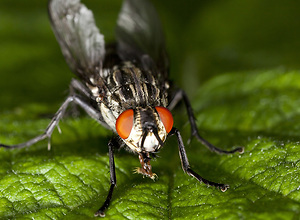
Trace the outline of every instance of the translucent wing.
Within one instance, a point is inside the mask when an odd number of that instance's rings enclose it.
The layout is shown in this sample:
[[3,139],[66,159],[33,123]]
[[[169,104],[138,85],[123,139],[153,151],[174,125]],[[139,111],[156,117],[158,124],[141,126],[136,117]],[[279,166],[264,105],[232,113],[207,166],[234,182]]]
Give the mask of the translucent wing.
[[[153,6],[146,0],[124,0],[117,24],[116,32],[119,54],[123,60],[135,60],[150,68],[153,62],[155,63],[158,70],[162,73],[163,77],[167,77],[168,67],[168,62],[165,47],[164,37],[161,24],[158,16]],[[148,59],[150,57],[153,59]]]
[[89,81],[90,76],[100,72],[101,69],[105,54],[105,44],[103,35],[99,31],[95,24],[93,13],[84,5],[80,3],[80,0],[50,0],[49,2],[48,9],[53,31],[60,45],[63,54],[71,70],[83,80]]

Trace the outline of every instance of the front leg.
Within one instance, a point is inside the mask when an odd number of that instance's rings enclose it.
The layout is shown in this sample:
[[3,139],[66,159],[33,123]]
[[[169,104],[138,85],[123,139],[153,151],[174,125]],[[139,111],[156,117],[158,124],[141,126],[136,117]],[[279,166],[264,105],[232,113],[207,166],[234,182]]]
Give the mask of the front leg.
[[169,134],[171,135],[175,134],[177,136],[179,151],[180,158],[182,165],[182,169],[189,175],[195,178],[200,182],[202,182],[207,185],[209,186],[213,186],[217,188],[221,189],[222,192],[225,192],[229,187],[229,185],[225,184],[216,183],[205,179],[198,174],[190,168],[189,162],[187,156],[183,142],[182,138],[178,129],[177,128],[173,128]]
[[210,150],[217,153],[222,154],[231,154],[237,152],[242,153],[244,152],[244,148],[243,147],[239,147],[229,151],[224,150],[216,147],[212,144],[200,136],[196,123],[192,108],[189,100],[186,94],[183,90],[178,90],[170,103],[168,107],[171,111],[182,99],[184,101],[187,111],[191,127],[191,132],[193,137],[194,135],[200,143],[201,142],[204,145]]
[[108,145],[109,149],[109,156],[110,174],[110,180],[111,184],[107,197],[105,201],[101,207],[94,215],[95,216],[105,217],[105,212],[106,210],[109,206],[112,196],[114,188],[116,185],[116,175],[115,170],[114,155],[113,150],[116,144],[119,144],[116,139],[117,138],[113,138],[109,141]]
[[22,148],[30,146],[38,142],[47,138],[48,138],[48,149],[49,151],[51,146],[50,144],[50,140],[55,127],[58,127],[59,121],[61,120],[65,113],[67,108],[68,108],[69,104],[73,102],[81,107],[91,116],[96,119],[102,116],[101,115],[101,114],[88,104],[81,99],[75,95],[71,95],[67,97],[67,98],[56,113],[52,119],[48,126],[45,130],[44,133],[31,139],[31,140],[19,144],[13,145],[0,144],[0,147],[8,148],[9,149]]

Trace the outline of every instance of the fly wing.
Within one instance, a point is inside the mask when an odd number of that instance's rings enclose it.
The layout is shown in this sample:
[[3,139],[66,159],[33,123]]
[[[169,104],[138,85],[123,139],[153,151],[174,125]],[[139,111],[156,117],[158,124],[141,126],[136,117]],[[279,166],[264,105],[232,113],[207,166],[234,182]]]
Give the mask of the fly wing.
[[134,60],[142,64],[145,69],[152,69],[153,61],[156,66],[158,74],[164,78],[167,78],[168,70],[168,61],[165,48],[164,36],[159,18],[155,9],[152,4],[146,0],[124,0],[120,14],[117,22],[116,35],[118,46],[118,53],[123,60]]
[[83,80],[88,82],[91,76],[98,73],[101,69],[105,54],[105,44],[103,35],[99,31],[95,24],[93,13],[84,5],[80,3],[80,0],[49,0],[48,10],[53,31],[59,43],[63,54],[71,70]]

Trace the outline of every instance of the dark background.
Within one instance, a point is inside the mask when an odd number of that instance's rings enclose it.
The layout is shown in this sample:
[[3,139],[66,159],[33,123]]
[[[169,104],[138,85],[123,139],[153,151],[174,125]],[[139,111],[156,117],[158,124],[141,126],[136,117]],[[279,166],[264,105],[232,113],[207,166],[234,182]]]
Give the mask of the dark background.
[[[185,89],[193,99],[193,93],[207,80],[219,74],[227,72],[238,72],[242,75],[245,71],[283,68],[287,70],[299,69],[300,45],[300,2],[295,0],[246,0],[242,1],[234,0],[205,0],[200,1],[190,0],[183,1],[163,0],[153,0],[164,26],[171,67],[170,78],[178,85]],[[31,103],[48,103],[50,108],[54,104],[53,113],[67,95],[69,82],[73,75],[69,70],[62,56],[49,24],[47,13],[47,0],[41,0],[0,0],[0,111],[22,106]],[[113,41],[114,27],[122,0],[85,0],[85,4],[94,11],[97,24],[107,41]]]

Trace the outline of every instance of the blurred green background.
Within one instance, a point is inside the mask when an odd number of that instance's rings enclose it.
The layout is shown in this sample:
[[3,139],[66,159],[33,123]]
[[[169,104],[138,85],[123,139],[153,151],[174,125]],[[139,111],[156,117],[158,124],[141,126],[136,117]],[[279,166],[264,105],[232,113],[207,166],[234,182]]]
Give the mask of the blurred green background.
[[[205,149],[196,147],[198,143],[194,141],[191,147],[187,145],[188,154],[192,164],[206,177],[231,184],[233,190],[221,196],[217,190],[198,184],[196,193],[202,200],[192,200],[189,195],[195,194],[194,180],[181,172],[177,151],[172,148],[176,140],[171,140],[168,148],[164,148],[161,153],[162,160],[153,161],[152,165],[161,174],[158,182],[150,185],[152,190],[156,187],[171,185],[165,195],[174,193],[173,216],[185,214],[190,210],[185,207],[185,201],[192,202],[191,208],[205,216],[217,216],[226,212],[240,216],[264,217],[293,216],[298,217],[299,207],[299,164],[299,138],[298,134],[300,121],[298,106],[299,82],[299,73],[300,1],[292,0],[281,1],[255,0],[219,0],[193,1],[153,0],[163,23],[171,65],[170,78],[179,86],[185,89],[190,97],[197,93],[199,99],[192,101],[193,107],[202,114],[196,114],[203,136],[215,144],[229,149],[235,145],[245,146],[246,151],[242,156],[222,157],[212,154]],[[53,115],[68,94],[68,85],[73,75],[66,64],[53,34],[48,20],[46,0],[0,0],[0,105],[1,121],[0,135],[6,143],[18,143],[33,137],[48,124],[49,120],[40,116]],[[33,174],[41,168],[40,160],[47,166],[53,162],[73,167],[74,158],[87,169],[75,169],[80,173],[87,173],[86,180],[90,180],[94,189],[99,189],[100,194],[93,192],[92,199],[72,202],[78,198],[77,192],[67,193],[63,200],[69,202],[66,206],[59,207],[60,210],[69,209],[68,216],[84,213],[84,218],[91,216],[105,196],[109,181],[99,181],[108,177],[108,157],[101,157],[107,153],[106,145],[111,132],[104,130],[99,130],[96,123],[84,118],[80,120],[66,120],[62,125],[63,135],[53,134],[54,148],[50,151],[46,151],[46,142],[41,143],[39,147],[12,151],[3,150],[2,157],[1,175],[9,178],[24,172],[23,165],[37,164],[27,175]],[[129,154],[118,153],[117,165],[122,171],[117,174],[119,183],[126,183],[124,187],[116,191],[112,213],[120,206],[127,207],[127,193],[128,186],[144,187],[147,180],[132,174],[132,168],[138,164],[138,160]],[[98,26],[108,42],[113,41],[115,24],[122,0],[83,0],[94,12]],[[39,201],[35,201],[30,205],[38,207],[33,209],[21,205],[10,213],[2,210],[5,216],[24,215],[22,210],[37,211],[35,216],[47,211],[52,201],[41,207]],[[173,116],[185,123],[182,129],[185,141],[189,136],[187,119],[181,113]],[[183,201],[182,206],[176,207],[176,201]],[[189,186],[185,192],[182,186],[182,182]],[[17,205],[27,201],[19,198]],[[12,210],[3,202],[1,207]],[[6,197],[2,196],[2,201],[11,196],[8,192]],[[43,185],[39,189],[43,190],[48,188]],[[160,199],[168,205],[170,201]],[[183,199],[176,197],[180,193]],[[59,175],[52,183],[59,179]],[[188,216],[180,216],[192,219]]]
[[[292,0],[281,1],[277,0],[246,0],[242,1],[234,0],[189,0],[183,1],[163,0],[152,0],[159,13],[164,26],[171,67],[170,78],[178,85],[184,88],[190,96],[208,79],[218,74],[226,72],[241,72],[255,70],[280,68],[291,69],[299,69],[300,45],[300,15],[299,11],[300,1]],[[1,110],[6,110],[29,103],[43,103],[56,104],[54,111],[67,94],[68,84],[73,75],[69,70],[61,54],[60,49],[51,30],[47,15],[47,0],[0,0],[0,90]],[[114,28],[118,12],[121,4],[121,0],[83,0],[94,12],[98,26],[108,41],[112,41],[114,36]]]

